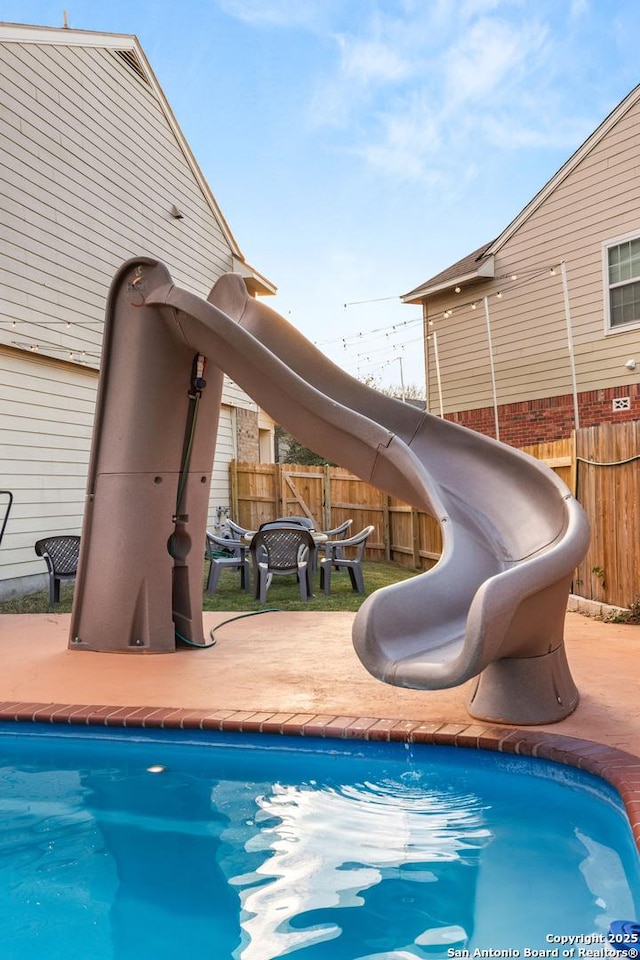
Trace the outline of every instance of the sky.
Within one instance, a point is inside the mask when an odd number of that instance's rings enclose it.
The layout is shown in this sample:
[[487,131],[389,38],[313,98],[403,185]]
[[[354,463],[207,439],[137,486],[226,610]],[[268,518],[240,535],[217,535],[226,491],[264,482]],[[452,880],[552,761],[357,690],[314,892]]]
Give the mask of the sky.
[[424,387],[420,308],[401,303],[401,296],[499,234],[640,79],[640,3],[636,0],[170,0],[0,0],[0,21],[62,27],[66,9],[69,27],[136,35],[232,231],[248,262],[278,287],[278,296],[267,301],[346,371],[379,387]]

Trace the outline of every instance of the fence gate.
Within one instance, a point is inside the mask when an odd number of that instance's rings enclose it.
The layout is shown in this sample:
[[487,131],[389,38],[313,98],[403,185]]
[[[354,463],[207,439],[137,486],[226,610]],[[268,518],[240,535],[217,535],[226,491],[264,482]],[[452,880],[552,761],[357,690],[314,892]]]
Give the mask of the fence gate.
[[280,515],[287,516],[305,516],[312,520],[317,529],[326,528],[325,517],[325,472],[323,468],[302,471],[297,465],[280,464]]

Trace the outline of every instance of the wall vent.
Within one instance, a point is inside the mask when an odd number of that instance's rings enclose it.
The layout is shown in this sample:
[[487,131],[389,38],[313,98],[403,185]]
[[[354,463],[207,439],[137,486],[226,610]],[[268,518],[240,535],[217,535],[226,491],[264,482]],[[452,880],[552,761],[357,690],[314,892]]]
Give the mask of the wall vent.
[[622,411],[631,409],[630,397],[625,397],[614,398],[612,401],[612,407],[613,411]]
[[137,55],[134,50],[117,50],[113,52],[120,59],[148,86],[150,85],[148,77]]

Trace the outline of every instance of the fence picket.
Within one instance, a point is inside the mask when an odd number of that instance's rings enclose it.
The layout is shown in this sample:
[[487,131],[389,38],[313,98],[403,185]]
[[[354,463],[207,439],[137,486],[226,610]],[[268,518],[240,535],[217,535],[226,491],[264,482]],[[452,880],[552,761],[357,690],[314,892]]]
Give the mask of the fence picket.
[[[592,535],[588,553],[576,572],[573,590],[580,596],[626,607],[640,598],[640,421],[584,428],[570,438],[527,446],[521,449],[550,466],[576,495],[589,517]],[[367,559],[390,560],[407,567],[427,570],[437,562],[442,548],[438,522],[364,482],[343,468],[280,464],[261,464],[233,461],[230,466],[233,516],[241,525],[254,529],[261,523],[281,515],[311,514],[319,527],[333,528],[351,517],[353,533],[372,523],[376,527],[366,552]]]

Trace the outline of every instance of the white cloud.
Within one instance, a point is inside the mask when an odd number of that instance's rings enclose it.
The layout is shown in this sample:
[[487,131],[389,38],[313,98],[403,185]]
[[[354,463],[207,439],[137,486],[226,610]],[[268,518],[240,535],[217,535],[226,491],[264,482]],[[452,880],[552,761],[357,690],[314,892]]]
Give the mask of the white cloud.
[[590,0],[570,0],[570,5],[558,7],[554,0],[532,4],[527,0],[393,0],[383,4],[360,0],[355,9],[333,0],[217,0],[225,10],[250,22],[313,28],[325,48],[333,51],[309,101],[307,126],[317,134],[323,128],[334,129],[331,148],[359,158],[378,175],[442,187],[448,184],[457,190],[477,176],[477,164],[468,159],[483,148],[518,149],[572,146],[589,130],[590,119],[571,115],[571,88],[562,80],[570,66],[557,54],[570,32],[570,25],[588,11]]
[[442,147],[442,129],[438,112],[430,102],[427,93],[423,91],[395,101],[393,108],[378,117],[378,135],[370,138],[369,142],[360,145],[356,150],[370,166],[383,173],[404,180],[419,180],[434,185],[443,180],[436,160]]
[[578,19],[586,15],[590,12],[590,5],[589,0],[572,0],[570,10],[570,17],[573,19]]
[[504,149],[564,149],[570,151],[587,138],[593,129],[593,125],[589,120],[581,118],[565,118],[562,124],[558,123],[555,111],[548,112],[536,104],[537,123],[526,123],[528,111],[507,111],[482,118],[480,124],[482,137],[489,145]]
[[495,94],[502,100],[514,82],[521,80],[522,74],[544,55],[547,38],[547,30],[536,23],[525,23],[520,29],[500,19],[484,17],[472,25],[458,41],[445,53],[445,88],[443,92],[450,109],[460,104],[483,100]]
[[[369,24],[363,23],[357,36],[342,35],[337,41],[339,53],[334,75],[315,100],[315,121],[341,128],[344,150],[359,155],[371,169],[385,176],[460,190],[477,176],[478,164],[470,159],[485,147],[513,149],[573,147],[589,130],[589,121],[577,115],[566,122],[567,100],[557,82],[564,65],[557,62],[560,24],[551,22],[549,11],[517,0],[440,0],[426,12],[423,4],[406,1],[393,17],[376,15]],[[548,91],[554,88],[561,93],[550,98]],[[587,0],[573,0],[574,8]]]
[[375,15],[360,33],[333,33],[332,40],[338,57],[329,77],[325,77],[318,84],[311,106],[311,117],[313,125],[347,126],[353,115],[366,109],[373,99],[388,90],[410,79],[416,72],[414,58],[407,53],[394,28],[395,21]]
[[269,25],[285,27],[301,27],[312,29],[325,20],[326,15],[330,13],[332,5],[331,0],[276,0],[217,0],[218,5],[223,12],[248,24],[261,25]]
[[342,36],[337,38],[342,55],[341,71],[343,79],[348,83],[349,81],[364,85],[379,83],[392,83],[404,79],[413,72],[411,64],[399,51],[378,38],[370,39],[355,38],[351,41]]

